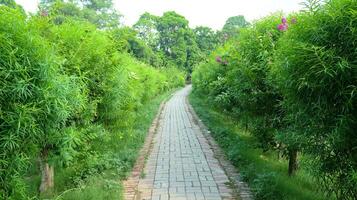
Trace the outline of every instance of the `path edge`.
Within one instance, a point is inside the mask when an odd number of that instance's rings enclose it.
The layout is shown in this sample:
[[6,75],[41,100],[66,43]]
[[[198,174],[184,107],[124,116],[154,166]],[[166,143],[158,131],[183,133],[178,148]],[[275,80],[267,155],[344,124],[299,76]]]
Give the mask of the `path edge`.
[[231,183],[233,184],[234,188],[232,188],[240,200],[253,200],[254,198],[252,193],[247,183],[243,182],[240,174],[234,166],[230,163],[226,157],[225,153],[224,153],[211,135],[210,132],[206,126],[198,116],[189,101],[188,96],[190,95],[186,96],[186,103],[188,107],[188,109],[191,114],[193,118],[195,123],[198,125],[209,144],[216,158],[228,177]]
[[123,180],[124,195],[124,199],[127,200],[133,200],[137,199],[139,195],[138,192],[138,185],[140,180],[140,176],[144,169],[146,164],[146,160],[147,156],[149,156],[153,146],[153,142],[155,134],[156,134],[161,116],[163,109],[164,108],[168,98],[166,98],[160,105],[157,113],[147,133],[144,144],[140,150],[130,176],[124,181]]

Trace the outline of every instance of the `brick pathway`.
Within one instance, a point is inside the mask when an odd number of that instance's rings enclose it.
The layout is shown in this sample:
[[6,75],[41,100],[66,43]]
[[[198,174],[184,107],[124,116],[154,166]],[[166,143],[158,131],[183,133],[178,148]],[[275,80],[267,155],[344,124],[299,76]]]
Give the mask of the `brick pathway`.
[[145,200],[163,200],[167,199],[174,200],[181,200],[210,199],[214,200],[225,199],[233,199],[231,190],[226,185],[229,181],[226,175],[212,151],[199,126],[194,123],[193,117],[190,112],[186,101],[186,97],[190,91],[190,87],[186,87],[178,92],[168,101],[163,109],[158,129],[153,142],[153,148],[149,156],[143,173],[138,185],[138,189],[136,199]]

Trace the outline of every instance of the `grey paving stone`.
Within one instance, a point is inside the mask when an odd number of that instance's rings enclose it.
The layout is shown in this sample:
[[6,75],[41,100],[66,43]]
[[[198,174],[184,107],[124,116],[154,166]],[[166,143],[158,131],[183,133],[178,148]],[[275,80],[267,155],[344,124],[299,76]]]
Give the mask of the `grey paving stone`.
[[148,157],[147,163],[144,171],[149,173],[139,182],[139,192],[145,193],[145,199],[158,200],[163,200],[167,199],[174,200],[199,200],[212,199],[219,200],[223,197],[231,198],[231,192],[229,188],[223,188],[224,193],[221,194],[217,186],[228,179],[221,168],[201,130],[193,121],[192,115],[188,110],[186,98],[189,92],[190,88],[186,87],[175,94],[166,104],[162,112],[157,131],[154,140],[152,152]]

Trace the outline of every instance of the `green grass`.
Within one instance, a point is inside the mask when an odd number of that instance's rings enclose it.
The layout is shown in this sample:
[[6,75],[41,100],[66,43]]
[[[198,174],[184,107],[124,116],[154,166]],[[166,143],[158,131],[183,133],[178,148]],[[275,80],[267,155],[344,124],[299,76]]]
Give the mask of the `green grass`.
[[[147,132],[150,127],[153,120],[157,114],[160,103],[166,99],[172,94],[174,90],[170,91],[158,96],[141,106],[141,109],[138,109],[136,114],[134,126],[122,132],[126,132],[125,135],[130,135],[130,136],[102,143],[111,147],[103,147],[103,155],[109,149],[110,151],[115,152],[112,159],[119,163],[117,168],[113,169],[105,170],[101,173],[94,173],[84,179],[78,178],[74,181],[71,177],[75,174],[75,169],[69,167],[64,169],[59,168],[55,170],[55,189],[49,194],[40,196],[40,199],[72,200],[77,199],[94,200],[123,199],[123,190],[122,181],[129,175],[138,155],[138,153],[145,140]],[[39,170],[34,166],[32,170],[29,174],[37,174],[28,177],[28,190],[36,200],[38,195],[38,187],[40,183]],[[99,149],[101,148],[100,143],[98,143]]]
[[318,185],[305,169],[307,167],[305,162],[300,162],[300,168],[296,175],[292,177],[288,177],[287,170],[288,162],[283,158],[278,159],[277,152],[272,151],[264,152],[258,148],[256,140],[232,117],[227,114],[221,112],[211,106],[204,97],[200,97],[194,93],[189,96],[190,102],[201,119],[211,132],[212,135],[223,150],[229,159],[236,167],[250,186],[255,194],[257,199],[275,200],[325,200],[329,199],[320,192]]

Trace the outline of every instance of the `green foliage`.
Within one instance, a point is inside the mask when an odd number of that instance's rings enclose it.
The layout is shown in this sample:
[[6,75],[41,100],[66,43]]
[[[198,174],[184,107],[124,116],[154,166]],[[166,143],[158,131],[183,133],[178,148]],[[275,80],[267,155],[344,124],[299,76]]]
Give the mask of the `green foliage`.
[[284,199],[284,198],[281,192],[279,191],[277,182],[275,181],[276,177],[276,174],[271,172],[272,173],[269,173],[259,174],[255,180],[254,178],[253,184],[253,188],[256,198],[256,199],[263,200],[277,200]]
[[113,8],[113,4],[112,0],[74,0],[70,1],[56,0],[40,0],[40,8],[43,13],[41,14],[46,15],[55,16],[53,20],[57,23],[62,23],[65,18],[69,17],[74,18],[77,20],[83,20],[95,24],[98,28],[105,29],[115,28],[119,27],[120,22],[119,22],[121,15]]
[[157,29],[160,34],[159,45],[160,50],[164,52],[165,56],[167,57],[180,67],[184,67],[187,57],[185,35],[188,28],[188,21],[184,17],[179,15],[174,12],[165,12],[158,22]]
[[16,2],[13,0],[1,0],[0,3],[0,5],[4,5],[12,8],[16,8],[17,6]]
[[357,199],[357,182],[352,178],[357,168],[356,161],[357,152],[355,148],[357,144],[355,133],[357,114],[356,110],[357,100],[355,95],[357,86],[356,59],[356,44],[357,36],[354,30],[357,25],[357,19],[356,15],[357,5],[356,1],[342,0],[334,0],[315,12],[299,16],[299,23],[285,34],[279,44],[280,48],[277,54],[277,62],[275,72],[277,76],[278,82],[284,97],[284,107],[287,112],[287,120],[292,124],[291,128],[295,134],[295,138],[299,138],[307,153],[314,155],[316,165],[315,172],[329,192],[334,192],[338,199]]
[[[0,193],[2,199],[24,199],[29,196],[26,183],[33,179],[30,185],[38,186],[39,173],[36,160],[40,157],[41,163],[47,163],[56,169],[55,178],[61,177],[56,183],[63,181],[53,192],[60,192],[80,185],[88,178],[111,169],[117,169],[117,173],[124,177],[132,165],[141,142],[134,143],[129,141],[137,139],[135,129],[138,111],[151,99],[172,89],[184,85],[184,73],[174,68],[156,69],[135,59],[118,48],[119,44],[114,38],[113,32],[108,30],[98,30],[95,25],[72,17],[65,18],[59,23],[55,19],[62,14],[50,16],[40,15],[28,18],[21,12],[1,5],[0,10],[0,39],[3,43],[0,47],[0,78],[0,121],[1,127],[0,150]],[[126,146],[129,150],[118,157],[117,152]],[[144,138],[145,130],[140,130],[140,137]],[[78,7],[72,6],[75,12]],[[30,176],[24,181],[25,175]],[[32,196],[38,196],[37,191]],[[131,40],[124,38],[125,42]]]
[[309,13],[313,13],[317,11],[319,8],[321,4],[320,5],[321,1],[322,0],[305,0],[304,2],[300,3],[300,4],[305,8],[301,11]]
[[198,63],[204,58],[201,50],[197,44],[194,32],[189,28],[187,20],[182,16],[172,11],[166,12],[160,17],[155,16],[148,13],[143,14],[133,28],[138,31],[138,35],[156,54],[156,61],[161,63],[158,65],[169,66],[177,66],[191,74],[192,70],[192,67]]
[[[320,6],[318,1],[310,1],[305,4],[309,9],[282,20],[279,15],[272,15],[256,22],[252,26],[240,30],[240,34],[228,41],[225,45],[214,52],[209,61],[198,66],[193,73],[193,82],[194,90],[197,94],[204,95],[217,107],[223,109],[236,117],[239,122],[245,126],[258,141],[258,146],[266,151],[277,148],[283,151],[293,164],[289,166],[294,168],[296,151],[301,150],[304,155],[309,155],[311,172],[321,183],[327,194],[331,194],[338,199],[356,199],[357,190],[357,183],[354,178],[357,167],[356,162],[356,140],[353,133],[356,126],[356,44],[356,2],[351,0],[331,0]],[[289,25],[276,29],[280,23]]]
[[157,23],[159,19],[159,17],[152,15],[151,14],[146,12],[140,16],[139,20],[135,23],[133,27],[138,33],[138,37],[143,40],[146,44],[154,50],[157,50],[158,41],[159,37],[159,34],[156,27],[157,27]]
[[114,39],[118,50],[123,52],[127,52],[131,54],[141,61],[156,67],[160,67],[164,66],[163,61],[159,54],[153,51],[144,41],[140,39],[138,33],[134,30],[128,27],[123,27],[125,28],[112,29],[111,34],[113,38]]
[[1,93],[0,103],[1,113],[0,117],[1,125],[1,169],[6,169],[1,171],[1,194],[3,199],[7,197],[17,199],[25,197],[24,193],[23,174],[27,167],[32,156],[35,156],[37,151],[41,151],[47,149],[53,153],[59,149],[59,143],[65,136],[63,130],[66,126],[67,120],[73,115],[82,98],[76,98],[79,92],[71,78],[63,75],[59,72],[60,68],[58,64],[58,60],[51,48],[37,33],[29,28],[25,21],[25,16],[20,11],[11,9],[4,7],[0,7],[0,39],[3,43],[0,47],[1,55],[0,63],[1,71],[0,75],[1,79],[0,89]]
[[[152,51],[152,53],[148,51],[150,59],[150,63],[145,59],[141,59],[145,62],[155,66],[159,65],[162,66],[177,66],[185,70],[190,74],[194,66],[199,63],[215,49],[220,42],[221,44],[220,32],[216,32],[207,27],[198,27],[194,29],[191,29],[187,20],[182,16],[172,11],[166,12],[161,17],[153,15],[147,12],[142,15],[138,21],[134,24],[133,29],[137,31],[137,37],[141,39]],[[146,45],[138,45],[142,47]],[[139,48],[145,50],[146,48]]]
[[[66,143],[68,147],[63,155],[72,154],[72,159],[66,161],[73,164],[69,167],[77,171],[73,176],[74,180],[80,180],[89,176],[114,167],[123,167],[122,163],[113,162],[111,159],[117,146],[115,143],[105,152],[100,150],[100,141],[117,141],[124,137],[131,137],[130,129],[133,125],[137,110],[146,102],[153,97],[171,88],[180,86],[184,82],[172,79],[173,84],[168,84],[168,76],[166,76],[158,70],[134,60],[133,58],[126,54],[117,52],[115,47],[116,42],[110,39],[112,34],[96,30],[94,26],[74,21],[70,21],[54,27],[44,30],[48,39],[57,46],[57,49],[64,59],[63,65],[65,73],[78,78],[78,85],[84,88],[80,90],[86,95],[86,101],[88,104],[84,106],[84,110],[75,118],[73,123],[77,124],[77,129],[70,131],[74,134],[72,140]],[[175,72],[177,76],[169,78],[179,78],[181,73],[176,70]],[[127,130],[128,135],[124,134],[123,130]],[[72,153],[73,151],[80,152],[76,154]],[[94,126],[87,126],[90,124],[94,124]],[[127,171],[129,166],[124,169]]]
[[97,25],[100,28],[115,28],[119,26],[120,22],[119,22],[121,15],[113,8],[113,4],[112,0],[81,0],[82,4],[83,4],[85,9],[83,9],[85,18],[89,19],[90,22]]
[[[279,126],[276,122],[280,117],[278,107],[280,96],[273,86],[269,78],[269,65],[272,61],[273,53],[275,49],[275,44],[280,35],[275,26],[279,21],[279,16],[271,16],[261,20],[248,29],[242,29],[238,39],[229,41],[224,47],[213,54],[209,62],[198,67],[193,74],[193,83],[196,89],[205,91],[212,98],[216,105],[224,108],[244,120],[247,126],[251,125],[252,132],[261,142],[261,146],[265,149],[275,146],[274,136],[274,132],[273,128]],[[219,57],[222,61],[217,62],[214,57]]]
[[201,26],[194,28],[193,31],[194,33],[196,38],[196,42],[201,51],[207,55],[209,55],[212,51],[216,49],[216,48],[220,42],[219,38],[219,34],[211,29],[212,28]]
[[15,1],[16,0],[0,0],[0,6],[5,5],[3,6],[7,6],[11,8],[18,9],[24,14],[25,14],[25,11],[22,6],[18,5]]
[[232,37],[238,34],[240,29],[243,28],[244,28],[250,25],[250,23],[246,21],[244,16],[240,15],[236,16],[234,16],[227,19],[225,24],[222,30],[222,33],[228,37]]
[[[137,157],[137,154],[144,142],[146,133],[151,124],[153,119],[157,113],[157,110],[161,102],[170,95],[172,91],[168,91],[165,93],[153,98],[142,106],[136,112],[135,121],[130,131],[131,133],[130,137],[127,136],[120,139],[110,140],[106,140],[105,145],[103,145],[103,141],[98,141],[98,145],[99,147],[97,151],[107,155],[106,157],[113,167],[111,169],[105,170],[101,173],[88,176],[88,178],[84,180],[80,179],[76,179],[78,184],[74,186],[68,184],[68,176],[72,174],[64,173],[70,171],[69,167],[65,171],[57,173],[57,188],[61,188],[56,198],[61,199],[88,199],[101,200],[118,198],[123,200],[122,193],[122,187],[121,180],[126,178],[134,164]],[[97,162],[98,160],[93,161]]]
[[304,168],[309,164],[301,161],[301,169],[293,176],[289,176],[286,172],[286,168],[288,164],[285,160],[278,157],[275,151],[270,150],[265,152],[256,148],[257,141],[245,128],[242,124],[237,123],[237,118],[227,113],[222,113],[221,108],[213,108],[211,101],[207,100],[206,96],[198,96],[197,93],[192,93],[189,98],[190,102],[200,118],[207,126],[215,140],[220,146],[232,164],[236,166],[239,171],[243,181],[248,182],[255,195],[255,199],[298,200],[328,200],[334,198],[325,197],[323,193],[319,189],[319,183],[314,180]]

